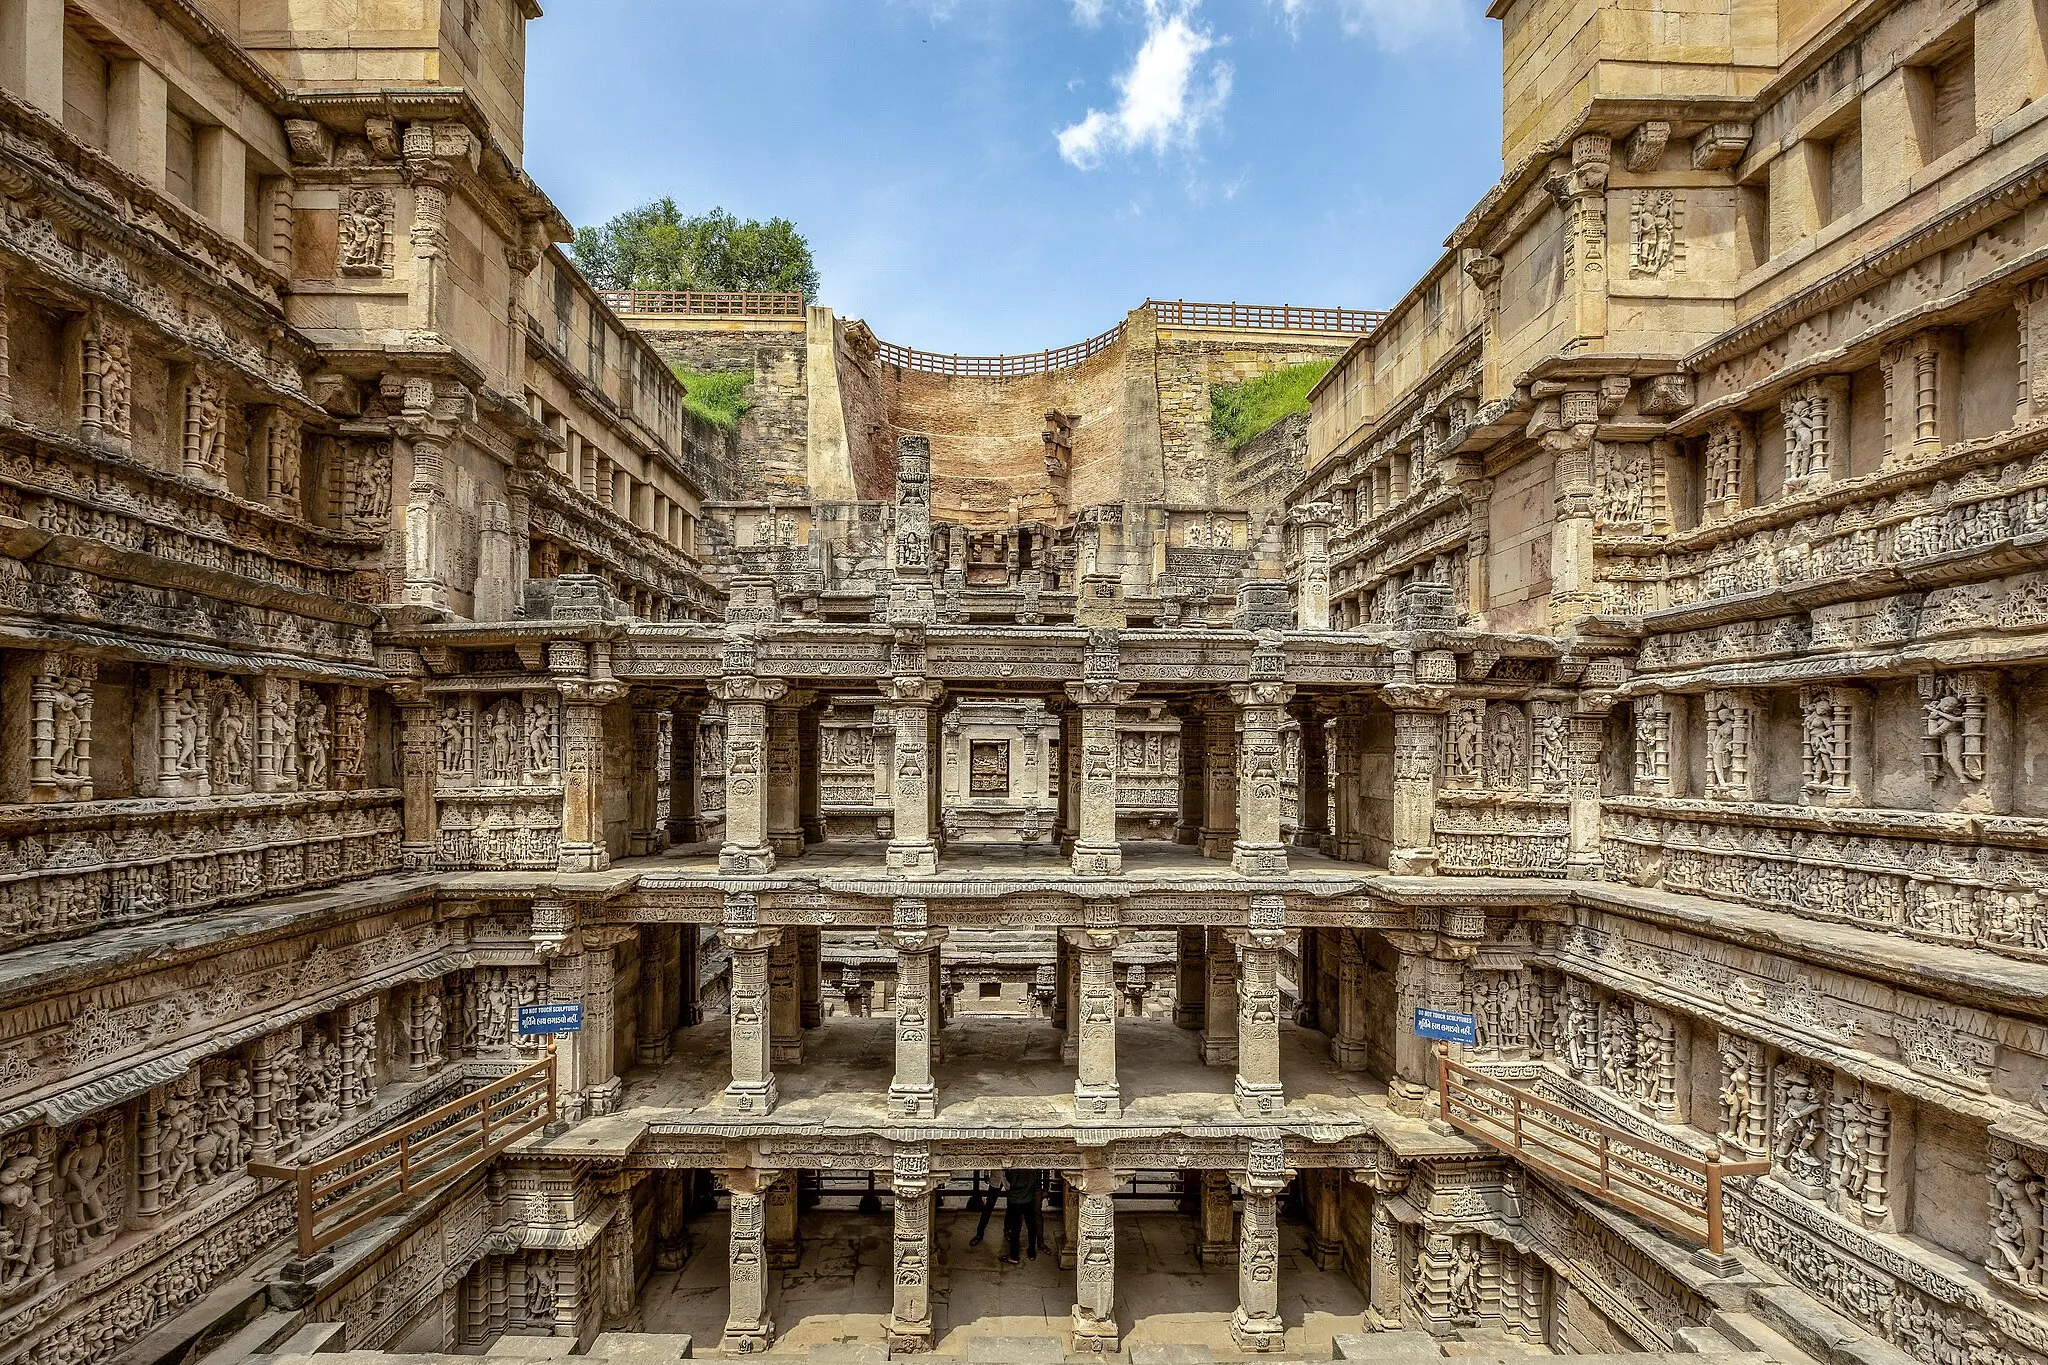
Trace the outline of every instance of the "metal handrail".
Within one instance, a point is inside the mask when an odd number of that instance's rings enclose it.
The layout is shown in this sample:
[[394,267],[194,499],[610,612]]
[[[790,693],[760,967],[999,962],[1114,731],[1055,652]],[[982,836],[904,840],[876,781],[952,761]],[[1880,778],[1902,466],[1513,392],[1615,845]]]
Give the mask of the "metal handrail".
[[554,1118],[557,1103],[555,1058],[552,1051],[542,1060],[408,1120],[402,1127],[370,1138],[317,1161],[296,1165],[250,1162],[251,1175],[292,1182],[297,1190],[299,1257],[308,1258],[410,1200],[461,1178]]
[[806,316],[804,297],[801,293],[762,292],[665,291],[599,290],[599,296],[615,314],[781,318]]
[[1451,1126],[1498,1149],[1532,1169],[1692,1241],[1702,1242],[1717,1257],[1724,1251],[1723,1184],[1727,1178],[1768,1174],[1769,1160],[1730,1162],[1715,1149],[1703,1157],[1639,1136],[1451,1060],[1447,1046],[1437,1046],[1440,1100],[1443,1117]]

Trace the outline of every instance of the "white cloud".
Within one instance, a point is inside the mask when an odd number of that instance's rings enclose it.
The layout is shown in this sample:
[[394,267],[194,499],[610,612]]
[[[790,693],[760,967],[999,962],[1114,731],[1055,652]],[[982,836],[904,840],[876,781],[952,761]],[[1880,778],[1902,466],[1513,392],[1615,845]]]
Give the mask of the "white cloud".
[[1084,27],[1089,28],[1097,27],[1102,21],[1108,8],[1109,0],[1071,0],[1074,21]]
[[1115,79],[1120,98],[1113,112],[1090,108],[1082,119],[1057,133],[1060,156],[1079,169],[1091,169],[1109,153],[1148,149],[1160,154],[1175,146],[1191,145],[1201,129],[1219,115],[1231,91],[1232,72],[1228,62],[1203,60],[1219,43],[1207,25],[1197,25],[1193,16],[1199,0],[1145,0],[1146,36],[1129,69]]
[[1363,37],[1389,52],[1404,52],[1430,40],[1463,38],[1473,27],[1477,12],[1470,0],[1267,0],[1290,31],[1297,31],[1303,18],[1328,3],[1335,9],[1341,30],[1349,37]]

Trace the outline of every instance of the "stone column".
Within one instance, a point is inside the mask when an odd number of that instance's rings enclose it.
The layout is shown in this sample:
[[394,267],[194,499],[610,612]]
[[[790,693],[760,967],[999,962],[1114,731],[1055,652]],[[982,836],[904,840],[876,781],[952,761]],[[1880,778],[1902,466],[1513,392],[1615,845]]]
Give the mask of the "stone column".
[[703,711],[701,699],[690,697],[679,702],[672,713],[669,784],[670,795],[667,837],[673,846],[696,843],[703,835],[698,758],[699,734]]
[[[1284,876],[1288,871],[1287,846],[1282,837],[1281,726],[1295,689],[1282,681],[1262,680],[1231,688],[1231,696],[1241,715],[1242,735],[1238,793],[1238,829],[1232,852],[1233,870],[1245,876]],[[1281,665],[1275,650],[1270,660],[1254,657],[1254,672],[1262,672],[1262,661],[1276,676]]]
[[1205,810],[1199,841],[1200,851],[1204,857],[1223,859],[1231,856],[1236,842],[1238,750],[1237,716],[1233,708],[1212,699],[1205,710],[1203,729],[1204,744]]
[[945,935],[944,929],[913,928],[895,930],[893,937],[897,953],[897,992],[895,1004],[896,1068],[887,1099],[891,1118],[934,1118],[936,1110],[932,1049],[939,1007],[936,998],[939,951]]
[[1120,706],[1136,695],[1136,684],[1091,681],[1067,685],[1067,694],[1080,713],[1081,751],[1078,833],[1071,858],[1075,876],[1117,876],[1123,867],[1116,825],[1117,783],[1117,720]]
[[1198,1173],[1201,1180],[1198,1217],[1198,1260],[1205,1267],[1235,1264],[1239,1257],[1233,1187],[1229,1172],[1221,1170],[1205,1170]]
[[1072,1312],[1072,1350],[1077,1354],[1112,1354],[1120,1348],[1115,1312],[1115,1229],[1112,1193],[1120,1181],[1115,1171],[1087,1168],[1070,1182],[1078,1193],[1076,1300]]
[[1601,773],[1606,713],[1613,700],[1609,694],[1581,694],[1580,708],[1567,718],[1569,787],[1567,875],[1575,880],[1601,880],[1604,874],[1604,858],[1601,843]]
[[1312,503],[1292,507],[1287,514],[1298,530],[1300,567],[1297,585],[1297,623],[1300,630],[1322,631],[1330,628],[1329,534],[1335,510],[1329,503]]
[[1174,835],[1176,844],[1199,847],[1206,809],[1206,746],[1203,711],[1198,704],[1190,702],[1175,709],[1180,722],[1179,749],[1180,765],[1179,816]]
[[1234,1066],[1238,1059],[1238,964],[1235,950],[1224,929],[1212,927],[1207,930],[1205,997],[1202,1027],[1202,1055],[1206,1066]]
[[808,691],[789,691],[768,706],[765,751],[767,782],[767,841],[778,859],[801,857],[804,848],[799,783],[801,764],[799,731],[803,712],[813,696]]
[[1328,758],[1324,714],[1313,698],[1297,697],[1290,709],[1299,727],[1299,754],[1297,805],[1298,819],[1293,841],[1296,846],[1324,852],[1330,838]]
[[1396,685],[1385,688],[1382,695],[1394,714],[1392,849],[1389,855],[1389,870],[1399,875],[1434,875],[1437,865],[1433,825],[1445,703],[1441,689],[1410,685]]
[[772,1062],[777,1066],[797,1065],[802,1063],[804,1046],[799,995],[800,971],[797,931],[785,930],[779,933],[768,957],[770,1052]]
[[435,867],[438,838],[438,808],[436,793],[441,754],[438,722],[439,707],[414,685],[403,685],[392,690],[401,717],[402,814],[401,861],[406,871],[425,872]]
[[1394,1076],[1390,1088],[1398,1105],[1415,1107],[1425,1103],[1434,1086],[1436,1071],[1433,1044],[1415,1036],[1413,1022],[1417,1008],[1461,1010],[1465,1002],[1464,962],[1477,952],[1477,945],[1422,933],[1390,932],[1387,936],[1401,953],[1395,980]]
[[1059,1242],[1058,1263],[1061,1270],[1075,1270],[1078,1264],[1080,1192],[1072,1177],[1056,1172],[1053,1178],[1062,1182],[1063,1188],[1061,1200],[1061,1233]]
[[1071,705],[1066,707],[1061,716],[1061,747],[1063,815],[1059,836],[1060,850],[1070,858],[1079,839],[1082,757],[1082,730],[1079,710]]
[[729,1247],[729,1311],[720,1347],[726,1355],[764,1354],[774,1339],[775,1329],[767,1307],[767,1276],[765,1190],[779,1177],[777,1172],[745,1169],[716,1173],[730,1194],[731,1216]]
[[674,722],[668,708],[673,702],[669,695],[634,696],[632,710],[632,765],[629,776],[630,830],[628,852],[635,857],[660,853],[668,845],[667,823],[662,817],[662,790],[670,780],[673,763]]
[[1259,1175],[1232,1176],[1244,1197],[1240,1226],[1239,1284],[1240,1302],[1231,1319],[1231,1332],[1239,1350],[1248,1354],[1277,1353],[1285,1348],[1285,1328],[1278,1312],[1278,1288],[1279,1246],[1277,1189]]
[[1077,1028],[1077,1075],[1074,1090],[1079,1120],[1116,1118],[1120,1113],[1120,1095],[1116,1067],[1116,1022],[1118,1010],[1112,952],[1124,936],[1116,930],[1083,929],[1065,931],[1075,958]]
[[1362,862],[1365,858],[1365,796],[1363,782],[1365,718],[1358,700],[1337,702],[1331,733],[1331,761],[1333,769],[1331,854],[1341,860]]
[[888,871],[899,876],[931,876],[938,871],[938,852],[932,818],[932,797],[936,746],[933,735],[936,707],[944,692],[940,685],[922,676],[904,676],[887,680],[885,694],[893,708],[895,780],[893,784],[893,834],[886,853]]
[[822,809],[820,762],[821,733],[820,728],[821,711],[813,705],[799,717],[798,744],[798,799],[799,823],[806,844],[823,843],[827,834]]
[[763,1190],[765,1262],[772,1269],[796,1269],[801,1262],[800,1196],[802,1177],[799,1171],[786,1171]]
[[1342,1270],[1343,1245],[1342,1208],[1343,1172],[1332,1168],[1323,1168],[1303,1172],[1307,1208],[1311,1230],[1309,1255],[1319,1269],[1334,1272]]
[[677,925],[643,926],[640,932],[637,981],[639,1008],[636,1062],[657,1065],[669,1059],[675,1004],[671,970]]
[[[403,516],[405,557],[401,601],[408,606],[446,609],[448,593],[437,563],[436,540],[445,500],[444,475],[445,442],[419,434],[410,441],[410,473]],[[404,382],[408,409],[412,406],[414,390],[425,388],[424,404],[432,402],[432,380],[416,379]]]
[[820,1027],[823,1019],[822,982],[822,929],[804,928],[796,931],[799,969],[798,987],[800,1027],[806,1031]]
[[[622,695],[624,689],[609,677],[608,663],[593,651],[588,679],[562,678],[561,687],[564,749],[562,833],[559,848],[558,871],[601,871],[610,865],[604,827],[603,796],[605,786],[602,708]],[[556,651],[550,646],[551,666]]]
[[886,1326],[888,1354],[892,1355],[928,1352],[934,1342],[930,1299],[933,1183],[929,1170],[929,1154],[923,1147],[899,1147],[895,1153],[892,1179],[894,1202],[892,1259],[893,1275],[892,1310]]
[[769,1015],[770,1011],[769,956],[781,938],[780,930],[753,928],[726,928],[721,935],[732,956],[730,1034],[732,1078],[725,1092],[726,1108],[743,1115],[762,1116],[773,1110],[777,1097],[770,1044]]
[[1237,1072],[1235,1090],[1239,1112],[1246,1117],[1273,1116],[1285,1105],[1280,1073],[1278,956],[1284,935],[1269,932],[1232,930],[1229,937],[1237,952],[1238,1002]]
[[1388,1204],[1389,1197],[1402,1189],[1405,1182],[1388,1178],[1380,1171],[1353,1171],[1352,1178],[1372,1188],[1369,1230],[1369,1275],[1368,1298],[1372,1317],[1384,1328],[1395,1329],[1401,1325],[1403,1301],[1403,1258],[1401,1250],[1401,1226]]
[[1331,1058],[1340,1070],[1354,1072],[1366,1070],[1368,1061],[1366,1002],[1366,962],[1358,929],[1345,928],[1337,930],[1338,960],[1338,996],[1331,1038]]
[[768,837],[767,785],[764,774],[768,703],[780,699],[788,689],[781,680],[729,675],[711,682],[712,695],[725,705],[726,721],[725,840],[720,853],[721,874],[762,874],[773,870],[776,858]]
[[1206,931],[1200,926],[1181,926],[1177,932],[1175,1025],[1185,1029],[1198,1029],[1202,1026],[1206,1002]]

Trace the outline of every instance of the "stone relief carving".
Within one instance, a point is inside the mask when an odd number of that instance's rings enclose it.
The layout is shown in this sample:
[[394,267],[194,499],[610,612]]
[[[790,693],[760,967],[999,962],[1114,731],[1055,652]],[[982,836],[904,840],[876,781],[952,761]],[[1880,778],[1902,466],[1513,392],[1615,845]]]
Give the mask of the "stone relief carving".
[[1930,782],[1982,783],[1986,776],[1986,723],[1990,686],[1985,674],[1930,674],[1917,679],[1926,725],[1923,767]]
[[92,766],[93,698],[96,663],[59,653],[47,653],[31,683],[31,704],[33,709],[30,781],[33,798],[44,801],[91,800],[93,796]]
[[1826,1172],[1825,1113],[1826,1105],[1825,1082],[1801,1063],[1787,1062],[1778,1065],[1774,1083],[1773,1126],[1773,1158],[1778,1176],[1810,1198],[1818,1199],[1823,1196]]
[[386,275],[389,267],[394,197],[390,190],[367,187],[351,187],[343,192],[337,223],[338,264],[343,275],[374,277]]
[[1630,204],[1630,275],[1634,278],[1656,278],[1677,260],[1679,253],[1679,232],[1683,214],[1683,202],[1677,191],[1669,190],[1637,190],[1632,193]]

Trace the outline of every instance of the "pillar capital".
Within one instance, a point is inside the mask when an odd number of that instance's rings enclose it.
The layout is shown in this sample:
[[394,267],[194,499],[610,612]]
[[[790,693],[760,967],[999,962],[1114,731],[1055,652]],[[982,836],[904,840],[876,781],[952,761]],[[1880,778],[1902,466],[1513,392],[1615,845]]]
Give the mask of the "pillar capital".
[[1120,706],[1131,701],[1139,691],[1138,684],[1101,680],[1065,684],[1065,696],[1076,706],[1087,708]]
[[781,700],[789,690],[787,684],[780,679],[748,676],[730,675],[711,679],[706,684],[709,695],[714,699],[728,705],[749,703],[764,705]]
[[892,704],[904,706],[936,706],[943,698],[945,691],[944,684],[922,676],[902,676],[883,680],[883,694]]

